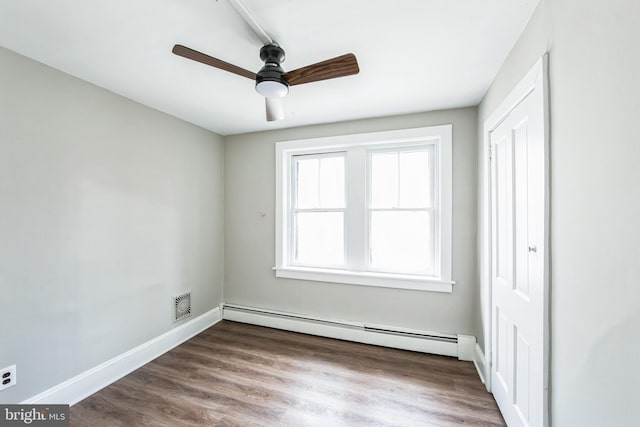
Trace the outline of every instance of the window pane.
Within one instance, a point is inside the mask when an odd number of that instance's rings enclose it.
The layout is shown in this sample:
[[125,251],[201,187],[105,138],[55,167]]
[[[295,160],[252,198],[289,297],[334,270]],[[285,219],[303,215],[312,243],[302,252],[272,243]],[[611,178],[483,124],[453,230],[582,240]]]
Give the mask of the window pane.
[[345,158],[341,156],[339,157],[324,157],[320,159],[319,179],[320,191],[320,208],[345,208]]
[[320,166],[318,158],[300,158],[296,160],[296,200],[297,202],[296,207],[300,209],[311,209],[319,207],[319,168]]
[[417,152],[402,152],[399,154],[400,174],[400,207],[405,208],[425,208],[430,207],[431,203],[430,166],[428,151],[419,151]]
[[344,264],[344,212],[300,212],[295,215],[296,222],[295,263],[317,266],[339,266]]
[[398,207],[398,153],[373,153],[371,157],[371,206],[375,208],[387,208]]
[[383,211],[385,212],[371,212],[370,223],[370,258],[371,266],[377,270],[425,274],[433,272],[433,253],[431,217],[430,212]]

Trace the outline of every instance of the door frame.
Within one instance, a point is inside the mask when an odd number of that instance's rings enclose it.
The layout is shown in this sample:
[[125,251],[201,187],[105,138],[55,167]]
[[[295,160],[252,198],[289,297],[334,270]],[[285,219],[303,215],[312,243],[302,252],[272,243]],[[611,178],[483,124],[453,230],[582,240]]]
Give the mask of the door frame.
[[548,55],[546,52],[493,112],[484,123],[481,154],[482,168],[480,176],[480,224],[479,247],[480,302],[482,326],[484,338],[484,349],[476,346],[476,365],[485,383],[487,391],[491,392],[492,334],[492,255],[491,162],[491,152],[490,135],[505,119],[512,110],[534,91],[539,90],[543,110],[544,136],[543,148],[544,152],[544,244],[544,262],[543,285],[544,289],[543,342],[543,426],[548,427],[550,416],[549,398],[550,358],[550,302],[549,298],[550,278],[550,254],[549,250],[550,212],[549,121]]

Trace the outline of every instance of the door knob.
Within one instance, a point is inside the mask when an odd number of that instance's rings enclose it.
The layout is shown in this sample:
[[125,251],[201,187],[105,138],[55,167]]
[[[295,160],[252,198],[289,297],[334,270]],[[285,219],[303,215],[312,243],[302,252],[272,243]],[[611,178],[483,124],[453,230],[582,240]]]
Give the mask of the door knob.
[[534,244],[534,246],[530,246],[528,247],[528,251],[531,252],[537,253],[537,248]]

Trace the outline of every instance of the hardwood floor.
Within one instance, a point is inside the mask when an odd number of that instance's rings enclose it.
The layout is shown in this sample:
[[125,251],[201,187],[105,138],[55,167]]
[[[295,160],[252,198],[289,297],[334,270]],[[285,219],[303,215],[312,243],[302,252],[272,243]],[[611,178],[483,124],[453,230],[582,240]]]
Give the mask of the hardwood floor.
[[491,394],[487,393],[479,379],[472,363],[451,358],[335,340],[232,322],[223,321],[111,385],[72,407],[70,415],[71,426],[279,426],[505,426]]

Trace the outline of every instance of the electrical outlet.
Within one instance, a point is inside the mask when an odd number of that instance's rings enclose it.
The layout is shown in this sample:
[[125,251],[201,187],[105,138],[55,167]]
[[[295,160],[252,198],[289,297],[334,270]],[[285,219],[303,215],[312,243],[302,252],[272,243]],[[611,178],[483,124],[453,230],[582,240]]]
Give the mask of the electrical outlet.
[[12,365],[5,368],[0,369],[0,391],[1,391],[14,385],[17,383],[16,369],[16,365]]

